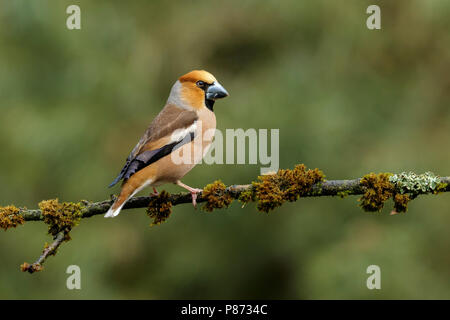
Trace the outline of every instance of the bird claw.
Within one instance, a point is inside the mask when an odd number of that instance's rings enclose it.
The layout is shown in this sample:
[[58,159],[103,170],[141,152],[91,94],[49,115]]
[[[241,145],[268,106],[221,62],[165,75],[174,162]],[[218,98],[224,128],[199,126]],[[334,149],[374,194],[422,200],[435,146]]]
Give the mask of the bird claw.
[[197,202],[196,201],[197,197],[197,193],[193,192],[191,192],[192,202],[193,205],[196,210],[197,206]]
[[150,197],[159,196],[159,192],[157,191],[155,187],[153,187],[153,193],[150,193],[149,197],[150,195]]
[[201,189],[192,189],[192,191],[190,191],[192,199],[192,203],[195,209],[197,208],[197,201],[196,203],[197,197],[197,193],[204,191]]

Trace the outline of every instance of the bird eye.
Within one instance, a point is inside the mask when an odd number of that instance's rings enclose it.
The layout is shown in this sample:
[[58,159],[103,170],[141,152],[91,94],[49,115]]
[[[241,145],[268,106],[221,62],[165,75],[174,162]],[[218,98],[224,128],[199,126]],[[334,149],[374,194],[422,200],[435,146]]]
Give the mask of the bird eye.
[[202,89],[206,87],[206,83],[202,81],[197,81],[196,84],[198,87],[202,88]]

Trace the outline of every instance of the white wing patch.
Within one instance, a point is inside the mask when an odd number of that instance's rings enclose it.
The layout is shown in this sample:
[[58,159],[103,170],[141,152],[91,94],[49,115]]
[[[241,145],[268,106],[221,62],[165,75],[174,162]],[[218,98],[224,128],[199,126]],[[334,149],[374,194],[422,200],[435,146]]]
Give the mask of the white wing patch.
[[178,129],[176,130],[172,133],[170,143],[177,142],[179,142],[188,135],[195,132],[197,129],[197,121],[193,121],[195,122],[190,126],[184,129]]

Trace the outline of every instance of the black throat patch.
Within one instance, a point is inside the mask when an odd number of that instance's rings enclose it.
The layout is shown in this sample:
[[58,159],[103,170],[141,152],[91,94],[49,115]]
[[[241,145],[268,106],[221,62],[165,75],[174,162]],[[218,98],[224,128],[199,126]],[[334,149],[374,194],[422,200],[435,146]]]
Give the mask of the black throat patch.
[[210,100],[205,98],[205,104],[207,108],[213,112],[215,111],[213,109],[215,101],[214,100]]

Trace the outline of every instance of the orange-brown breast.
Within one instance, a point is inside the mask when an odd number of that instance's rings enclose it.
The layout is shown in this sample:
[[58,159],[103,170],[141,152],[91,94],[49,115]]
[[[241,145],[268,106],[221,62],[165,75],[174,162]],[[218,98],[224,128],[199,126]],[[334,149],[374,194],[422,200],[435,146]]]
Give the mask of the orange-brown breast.
[[173,183],[182,178],[198,163],[202,160],[203,156],[208,150],[211,144],[216,126],[216,118],[214,113],[207,109],[205,108],[198,111],[199,119],[197,122],[197,130],[193,141],[174,151],[173,154],[167,156],[152,164],[156,169],[155,184],[157,185],[165,183]]

